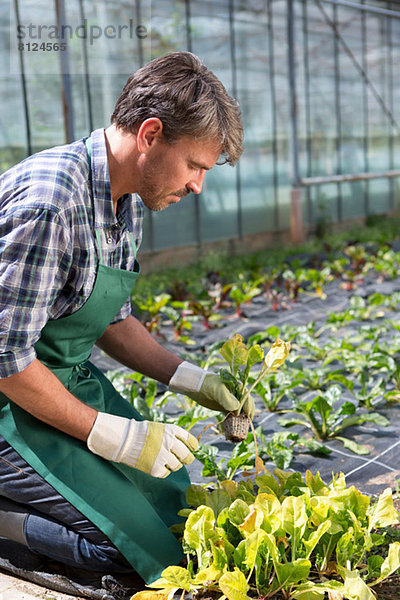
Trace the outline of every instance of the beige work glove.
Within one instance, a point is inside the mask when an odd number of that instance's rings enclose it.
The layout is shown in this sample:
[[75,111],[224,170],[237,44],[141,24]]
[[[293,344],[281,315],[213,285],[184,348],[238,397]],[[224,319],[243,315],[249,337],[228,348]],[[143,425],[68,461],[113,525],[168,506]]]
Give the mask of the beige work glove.
[[[218,374],[210,373],[203,369],[184,360],[179,366],[169,382],[169,389],[174,392],[185,394],[201,405],[214,411],[233,412],[239,408],[239,401],[235,397],[222,382]],[[249,397],[241,410],[251,419],[253,419],[255,410],[253,398]]]
[[191,452],[199,447],[197,439],[187,431],[176,425],[147,421],[138,421],[105,413],[99,412],[87,441],[88,449],[108,460],[125,464],[158,478],[166,477],[173,471],[179,470],[183,465],[193,463],[194,457]]

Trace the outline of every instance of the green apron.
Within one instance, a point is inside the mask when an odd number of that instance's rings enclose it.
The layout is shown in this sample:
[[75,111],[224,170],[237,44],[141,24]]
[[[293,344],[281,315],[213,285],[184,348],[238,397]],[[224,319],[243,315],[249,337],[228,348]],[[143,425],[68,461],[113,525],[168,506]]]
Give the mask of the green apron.
[[[183,557],[181,546],[168,528],[179,520],[176,512],[186,505],[185,494],[190,482],[185,467],[163,479],[158,479],[130,467],[105,460],[89,451],[86,444],[38,420],[0,393],[0,433],[17,452],[50,484],[104,533],[114,544],[147,583],[157,578],[166,566],[179,563]],[[134,272],[104,266],[102,261],[99,231],[96,230],[99,264],[93,291],[84,305],[73,314],[48,322],[42,331],[40,340],[35,344],[38,359],[58,377],[69,391],[82,401],[100,411],[142,421],[141,416],[115,389],[109,381],[89,360],[94,345],[126,301],[139,274],[139,266],[136,260]],[[136,256],[135,243],[131,235],[131,241]],[[88,151],[90,165],[90,145]]]

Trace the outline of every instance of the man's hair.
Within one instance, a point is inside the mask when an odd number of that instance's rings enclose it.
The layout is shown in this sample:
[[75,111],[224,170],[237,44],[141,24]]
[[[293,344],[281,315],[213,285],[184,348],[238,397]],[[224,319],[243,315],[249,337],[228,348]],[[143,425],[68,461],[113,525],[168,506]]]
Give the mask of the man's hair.
[[229,95],[220,80],[192,53],[183,51],[172,53],[155,59],[134,73],[128,80],[116,104],[111,120],[117,127],[132,133],[136,133],[141,123],[148,118],[156,117],[160,119],[163,125],[163,134],[166,142],[172,143],[183,136],[190,136],[196,139],[218,139],[222,147],[222,155],[229,164],[234,165],[242,154],[243,130],[240,108],[237,101]]

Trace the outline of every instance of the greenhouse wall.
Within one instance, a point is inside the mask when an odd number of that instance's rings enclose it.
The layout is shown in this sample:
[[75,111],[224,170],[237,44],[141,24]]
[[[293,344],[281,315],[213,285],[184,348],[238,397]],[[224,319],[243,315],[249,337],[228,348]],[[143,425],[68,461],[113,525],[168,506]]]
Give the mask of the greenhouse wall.
[[[31,153],[88,135],[94,128],[107,126],[116,100],[128,76],[142,64],[171,51],[187,49],[197,54],[216,74],[241,104],[245,129],[245,150],[237,167],[217,166],[207,175],[202,192],[162,212],[146,214],[142,251],[157,253],[169,249],[205,245],[228,240],[271,239],[290,228],[291,190],[305,178],[376,172],[394,172],[400,168],[400,1],[292,0],[152,0],[79,0],[40,2],[33,0],[0,1],[1,110],[0,115],[0,168],[1,172]],[[376,179],[311,185],[303,189],[303,222],[308,229],[322,222],[335,223],[396,210],[399,198],[399,177],[381,177]],[[54,25],[65,32],[65,50],[54,47],[59,42]],[[48,50],[32,49],[35,42],[40,47],[47,33]],[[38,24],[45,25],[38,37]],[[93,39],[92,32],[103,32]]]

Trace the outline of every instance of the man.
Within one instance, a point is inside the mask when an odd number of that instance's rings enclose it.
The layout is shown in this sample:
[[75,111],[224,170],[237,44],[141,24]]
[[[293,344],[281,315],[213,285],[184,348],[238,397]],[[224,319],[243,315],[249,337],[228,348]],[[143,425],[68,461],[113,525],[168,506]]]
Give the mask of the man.
[[[191,463],[198,441],[178,426],[144,421],[89,360],[94,344],[131,369],[154,378],[211,409],[228,412],[238,407],[238,402],[220,382],[218,377],[184,361],[160,346],[131,314],[129,295],[140,270],[135,254],[141,240],[142,204],[153,210],[162,210],[191,192],[200,193],[206,171],[212,168],[221,155],[233,165],[242,153],[242,127],[238,105],[226,92],[220,81],[190,52],[178,52],[154,60],[131,76],[116,104],[109,129],[94,131],[89,138],[38,153],[10,169],[0,179],[0,536],[25,544],[30,550],[74,566],[102,572],[138,572],[147,582],[155,579],[168,564],[178,564],[182,557],[180,545],[168,528],[177,521],[177,512],[185,503],[185,492],[189,482],[184,465]],[[245,410],[251,417],[255,409],[250,399]]]

